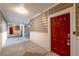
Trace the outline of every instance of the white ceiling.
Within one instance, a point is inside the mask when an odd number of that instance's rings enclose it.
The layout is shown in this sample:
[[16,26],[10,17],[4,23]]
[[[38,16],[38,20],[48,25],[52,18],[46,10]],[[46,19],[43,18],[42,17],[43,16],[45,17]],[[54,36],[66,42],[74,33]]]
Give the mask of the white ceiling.
[[[0,7],[2,10],[4,15],[7,20],[7,21],[11,22],[20,23],[26,23],[33,17],[37,14],[46,9],[52,6],[54,4],[52,3],[22,3],[24,4],[20,3],[0,3]],[[23,6],[28,12],[28,13],[24,15],[18,13],[13,9],[16,8],[21,7],[19,6]]]

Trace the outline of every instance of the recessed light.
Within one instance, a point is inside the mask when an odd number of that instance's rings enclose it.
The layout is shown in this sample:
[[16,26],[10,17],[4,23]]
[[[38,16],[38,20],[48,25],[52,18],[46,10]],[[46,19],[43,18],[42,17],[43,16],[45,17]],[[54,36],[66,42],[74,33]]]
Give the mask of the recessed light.
[[19,13],[23,14],[27,14],[29,12],[23,7],[20,7],[16,8],[16,11]]

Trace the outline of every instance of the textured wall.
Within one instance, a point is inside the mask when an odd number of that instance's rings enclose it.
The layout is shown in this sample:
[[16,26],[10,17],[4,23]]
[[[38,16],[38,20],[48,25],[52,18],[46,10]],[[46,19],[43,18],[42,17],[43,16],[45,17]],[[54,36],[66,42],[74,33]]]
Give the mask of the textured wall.
[[73,6],[73,3],[61,3],[59,4],[54,7],[50,9],[49,10],[49,14],[52,14],[60,11],[68,8]]
[[50,50],[50,39],[48,39],[48,12],[44,12],[46,13],[43,13],[38,16],[32,20],[31,30],[30,35],[30,40],[40,46],[47,50]]
[[77,4],[76,5],[76,35],[79,36],[79,3]]
[[35,31],[46,32],[48,31],[48,13],[43,13],[41,14],[32,20],[31,31]]

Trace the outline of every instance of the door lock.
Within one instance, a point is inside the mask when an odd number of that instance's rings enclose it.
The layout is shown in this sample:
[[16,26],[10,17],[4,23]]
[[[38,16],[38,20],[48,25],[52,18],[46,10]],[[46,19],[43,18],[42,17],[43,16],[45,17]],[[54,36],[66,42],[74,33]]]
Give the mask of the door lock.
[[67,38],[70,39],[70,34],[69,35],[68,33]]
[[70,34],[68,34],[67,37],[67,45],[70,46]]

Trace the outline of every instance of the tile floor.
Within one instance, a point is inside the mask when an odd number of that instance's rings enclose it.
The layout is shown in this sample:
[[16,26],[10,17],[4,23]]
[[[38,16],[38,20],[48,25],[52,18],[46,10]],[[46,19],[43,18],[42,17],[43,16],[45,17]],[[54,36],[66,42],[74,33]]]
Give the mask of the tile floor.
[[4,47],[15,44],[25,42],[29,40],[28,38],[22,37],[15,37],[13,38],[8,38],[8,40],[6,42],[3,47]]
[[[0,52],[0,56],[58,56],[58,55],[52,52],[50,52],[41,47],[40,47],[34,43],[30,41],[27,41],[23,42],[11,45],[7,46],[1,49],[3,50]],[[25,55],[25,53],[26,53],[26,54]]]

